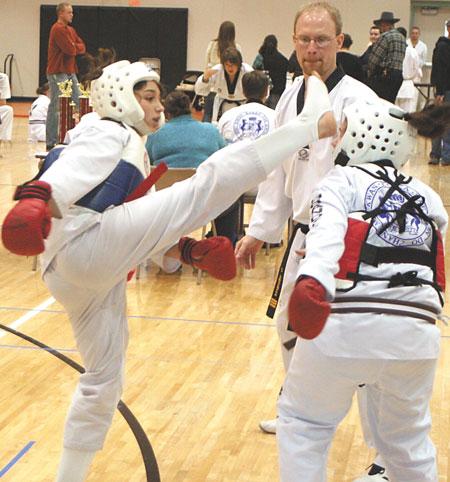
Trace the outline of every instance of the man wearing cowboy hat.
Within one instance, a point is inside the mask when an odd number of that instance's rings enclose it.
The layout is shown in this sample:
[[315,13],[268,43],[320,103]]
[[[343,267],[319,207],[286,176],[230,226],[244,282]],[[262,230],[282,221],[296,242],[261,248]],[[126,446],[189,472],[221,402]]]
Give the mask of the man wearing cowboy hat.
[[379,19],[374,20],[374,24],[380,27],[382,34],[375,44],[369,57],[368,68],[368,84],[379,96],[393,103],[394,102],[403,80],[402,71],[402,67],[406,49],[406,42],[404,37],[394,28],[394,24],[401,19],[395,18],[393,13],[387,11],[382,13]]

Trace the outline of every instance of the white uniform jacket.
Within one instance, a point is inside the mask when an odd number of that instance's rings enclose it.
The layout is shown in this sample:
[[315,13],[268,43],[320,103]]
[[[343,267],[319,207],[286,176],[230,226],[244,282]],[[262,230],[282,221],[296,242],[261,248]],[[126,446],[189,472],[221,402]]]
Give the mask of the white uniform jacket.
[[[148,171],[145,161],[145,147],[140,136],[132,129],[111,121],[99,119],[95,122],[86,122],[84,128],[80,123],[74,131],[70,143],[63,151],[59,158],[40,178],[52,185],[52,195],[63,215],[63,219],[53,219],[51,232],[46,242],[46,248],[41,257],[42,270],[43,274],[58,251],[71,241],[102,221],[102,217],[109,216],[110,209],[100,212],[75,204],[107,179],[121,162],[133,166],[136,173],[144,178]],[[165,250],[175,244],[182,235],[216,217],[227,203],[231,204],[240,194],[265,178],[267,173],[255,148],[249,148],[247,141],[216,152],[197,169],[196,176],[182,183],[177,183],[179,187],[160,191],[145,197],[148,201],[143,207],[145,216],[153,216],[152,227],[153,236],[156,240],[147,257]],[[126,212],[129,202],[119,207]],[[191,206],[191,209],[181,208],[181,206]],[[228,185],[227,189],[221,188],[223,184]],[[143,200],[138,199],[132,203],[139,203]],[[217,157],[221,158],[223,162],[217,162]],[[112,206],[112,211],[120,208]]]
[[0,72],[0,99],[9,99],[11,98],[11,94],[9,82],[9,77],[5,74]]
[[[344,241],[349,215],[356,212],[366,212],[376,208],[390,187],[388,183],[375,178],[358,168],[336,166],[315,189],[311,209],[311,229],[306,239],[306,256],[300,264],[298,275],[308,275],[314,277],[325,287],[332,304],[332,311],[323,331],[313,342],[328,356],[357,358],[418,359],[436,358],[439,351],[439,331],[436,325],[414,316],[430,316],[435,319],[441,312],[441,304],[436,290],[429,285],[409,286],[401,285],[388,288],[388,281],[359,281],[352,289],[345,291],[336,291],[336,280],[334,276],[338,271],[338,262],[344,252]],[[370,244],[383,247],[410,247],[429,252],[433,233],[430,224],[417,216],[406,214],[406,229],[402,234],[394,221],[383,233],[380,228],[388,223],[390,214],[377,216],[368,238]],[[422,210],[433,220],[444,238],[447,226],[448,216],[439,195],[418,179],[406,178],[411,181],[400,186],[409,196],[420,195],[424,199]],[[429,266],[409,263],[383,263],[373,266],[361,262],[359,273],[378,278],[389,278],[399,273],[417,271],[417,278],[433,281],[433,272]],[[396,191],[384,205],[388,210],[396,210],[406,201],[404,196]],[[374,173],[383,169],[375,164],[361,164],[363,168]],[[393,167],[385,167],[391,179],[395,179]]]
[[419,56],[419,63],[420,63],[419,67],[420,69],[418,75],[414,78],[414,82],[421,82],[423,76],[423,72],[422,69],[427,59],[427,54],[428,50],[427,46],[423,41],[419,40],[415,47],[412,44],[411,40],[407,38],[407,45],[410,46],[416,50]]
[[217,121],[220,107],[223,102],[226,101],[242,103],[246,100],[242,86],[242,77],[244,74],[253,70],[251,66],[245,63],[242,63],[234,93],[229,93],[229,92],[222,64],[218,64],[211,68],[218,72],[210,78],[208,82],[203,82],[203,74],[198,78],[195,85],[195,91],[197,95],[207,96],[211,92],[216,92],[216,96],[214,100],[212,119],[213,121]]
[[418,93],[416,88],[414,85],[414,79],[419,78],[421,75],[420,60],[418,52],[412,46],[407,46],[403,63],[403,67],[402,71],[403,75],[403,81],[401,86],[397,94],[397,99],[410,99],[414,98]]
[[[309,215],[309,207],[312,189],[334,165],[332,138],[326,138],[315,142],[299,151],[271,173],[266,180],[260,185],[249,228],[248,234],[260,240],[275,243],[280,241],[285,225],[291,214],[294,220],[308,225]],[[369,98],[376,95],[370,88],[346,74],[329,94],[334,114],[339,125],[342,120],[342,109],[360,98]],[[282,126],[297,115],[297,95],[303,83],[303,76],[296,78],[290,88],[286,89],[277,105],[276,112],[276,126]]]
[[41,94],[34,101],[31,106],[29,114],[29,132],[28,139],[33,142],[45,142],[46,138],[46,132],[45,128],[47,116],[48,107],[50,102],[50,98],[48,96]]
[[227,142],[232,143],[246,139],[254,140],[274,130],[276,114],[274,110],[260,103],[254,102],[250,102],[225,112],[219,121],[218,127],[221,134]]

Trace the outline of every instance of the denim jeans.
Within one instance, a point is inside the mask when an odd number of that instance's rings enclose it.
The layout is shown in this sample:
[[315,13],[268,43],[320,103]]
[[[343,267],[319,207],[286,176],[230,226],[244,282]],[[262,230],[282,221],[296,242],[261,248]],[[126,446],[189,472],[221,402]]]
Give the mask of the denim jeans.
[[[450,130],[447,130],[441,138],[436,138],[432,140],[432,148],[430,154],[431,159],[441,160],[441,164],[450,165]],[[444,97],[444,102],[450,102],[450,91],[446,91]]]
[[57,73],[59,74],[47,74],[50,91],[50,103],[48,109],[46,124],[46,146],[53,146],[59,142],[59,97],[60,91],[58,85],[58,83],[68,80],[72,80],[72,99],[79,108],[79,99],[80,93],[78,85],[78,80],[75,74]]

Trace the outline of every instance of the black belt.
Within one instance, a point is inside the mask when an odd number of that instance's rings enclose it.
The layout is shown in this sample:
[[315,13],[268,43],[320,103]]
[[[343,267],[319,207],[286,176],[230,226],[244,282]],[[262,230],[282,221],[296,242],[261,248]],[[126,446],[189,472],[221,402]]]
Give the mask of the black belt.
[[301,223],[298,223],[293,226],[293,230],[289,240],[277,275],[275,284],[269,304],[266,312],[266,316],[273,318],[278,304],[279,298],[281,292],[285,271],[286,266],[291,248],[295,237],[298,230],[301,230],[303,234],[307,234],[309,230],[309,226]]

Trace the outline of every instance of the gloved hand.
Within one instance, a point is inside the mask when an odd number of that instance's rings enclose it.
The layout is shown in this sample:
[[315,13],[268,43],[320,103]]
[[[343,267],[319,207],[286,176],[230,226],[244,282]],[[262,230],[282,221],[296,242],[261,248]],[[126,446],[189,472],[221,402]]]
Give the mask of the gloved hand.
[[51,214],[48,203],[51,197],[51,186],[47,183],[43,181],[32,181],[17,188],[13,199],[19,201],[10,211],[3,222],[2,231],[2,240],[5,247],[14,254],[29,256],[38,255],[44,251],[44,240],[49,234],[51,226]]
[[326,299],[326,293],[325,289],[321,283],[311,277],[300,277],[291,295],[288,308],[289,324],[292,329],[301,337],[305,339],[312,339],[318,336],[324,327],[331,310],[330,304]]
[[236,261],[232,244],[228,238],[221,236],[217,236],[197,241],[194,238],[184,237],[180,239],[178,246],[181,256],[181,261],[185,263],[207,272],[213,277],[220,280],[227,281],[233,279],[236,275]]

